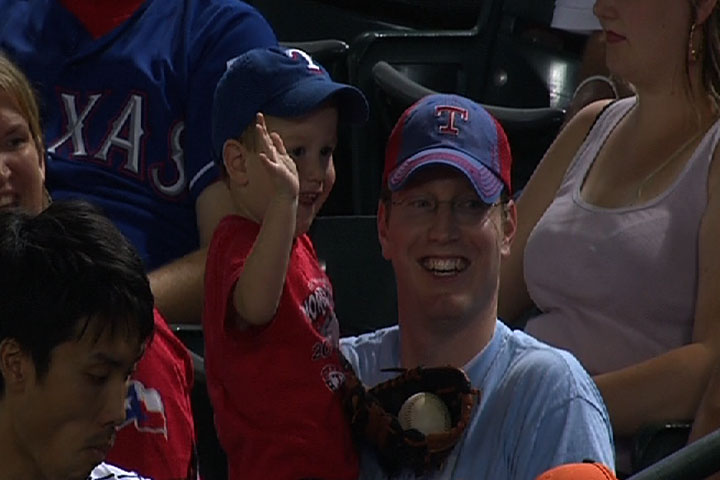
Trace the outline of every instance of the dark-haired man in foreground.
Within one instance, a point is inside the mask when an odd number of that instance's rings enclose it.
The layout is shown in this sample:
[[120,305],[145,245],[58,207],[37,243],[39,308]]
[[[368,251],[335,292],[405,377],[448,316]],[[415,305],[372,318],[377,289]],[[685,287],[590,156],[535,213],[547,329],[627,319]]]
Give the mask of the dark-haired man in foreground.
[[101,462],[114,441],[115,429],[125,420],[125,401],[129,377],[144,351],[153,331],[153,299],[143,266],[135,250],[113,225],[87,204],[76,202],[54,204],[37,216],[15,210],[0,211],[0,351],[0,479],[42,479],[63,480],[131,478],[141,478]]

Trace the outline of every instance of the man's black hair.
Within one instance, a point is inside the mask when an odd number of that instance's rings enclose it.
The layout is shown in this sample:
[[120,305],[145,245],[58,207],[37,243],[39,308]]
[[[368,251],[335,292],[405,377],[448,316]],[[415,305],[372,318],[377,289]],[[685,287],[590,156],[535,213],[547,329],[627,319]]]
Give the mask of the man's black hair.
[[[153,298],[143,265],[135,249],[113,224],[89,204],[79,201],[54,202],[43,212],[35,216],[17,209],[0,211],[0,339],[13,338],[31,355],[39,378],[47,374],[52,350],[61,343],[78,339],[91,332],[98,337],[109,328],[111,335],[124,335],[140,344],[151,337],[154,328],[153,313]],[[4,381],[0,375],[0,396],[4,391]]]

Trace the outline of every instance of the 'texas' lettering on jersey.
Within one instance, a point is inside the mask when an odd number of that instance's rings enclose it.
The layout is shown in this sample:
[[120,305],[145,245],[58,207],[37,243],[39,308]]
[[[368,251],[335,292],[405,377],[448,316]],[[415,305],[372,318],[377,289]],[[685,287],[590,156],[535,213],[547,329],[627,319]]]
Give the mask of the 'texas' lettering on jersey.
[[108,166],[115,169],[124,175],[147,182],[160,193],[169,197],[178,197],[186,190],[187,182],[181,138],[184,128],[184,122],[179,120],[170,126],[167,136],[168,159],[150,159],[153,163],[146,162],[144,150],[150,130],[146,121],[146,111],[147,100],[144,94],[134,92],[129,94],[114,116],[109,119],[102,132],[97,131],[103,127],[93,115],[102,106],[105,94],[97,93],[87,95],[59,92],[59,98],[64,120],[62,130],[57,137],[48,139],[48,152],[62,154],[79,161],[83,161]]

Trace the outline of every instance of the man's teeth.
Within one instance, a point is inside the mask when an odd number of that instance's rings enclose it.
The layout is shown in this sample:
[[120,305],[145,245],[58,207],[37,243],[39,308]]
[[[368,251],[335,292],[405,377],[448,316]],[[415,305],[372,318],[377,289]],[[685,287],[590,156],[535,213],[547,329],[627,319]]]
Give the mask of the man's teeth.
[[423,267],[431,271],[436,274],[447,275],[458,273],[466,269],[468,263],[465,259],[459,258],[425,258],[422,263]]

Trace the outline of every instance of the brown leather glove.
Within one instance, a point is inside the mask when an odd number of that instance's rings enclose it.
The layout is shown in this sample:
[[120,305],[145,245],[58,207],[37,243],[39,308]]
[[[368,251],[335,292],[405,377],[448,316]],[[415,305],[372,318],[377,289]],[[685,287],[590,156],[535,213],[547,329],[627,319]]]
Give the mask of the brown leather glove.
[[[447,366],[426,368],[422,367],[406,370],[400,369],[400,375],[367,390],[349,366],[344,386],[344,403],[356,441],[371,446],[377,452],[381,465],[391,476],[408,467],[418,476],[440,468],[450,452],[462,436],[470,420],[472,410],[479,397],[479,392],[473,388],[465,372],[458,368]],[[446,405],[450,414],[451,426],[448,431],[426,435],[413,428],[405,430],[400,425],[398,414],[404,402],[411,396],[420,392],[429,392],[438,396]]]

